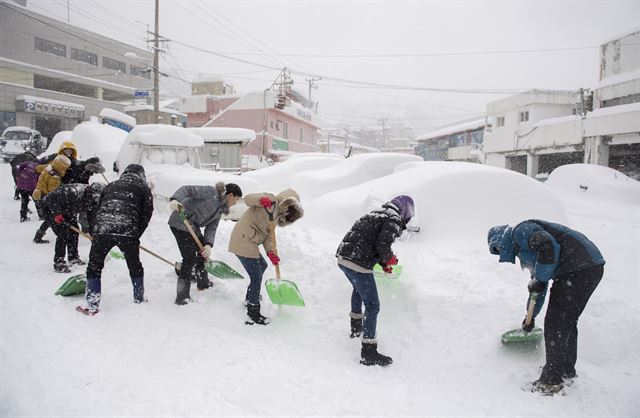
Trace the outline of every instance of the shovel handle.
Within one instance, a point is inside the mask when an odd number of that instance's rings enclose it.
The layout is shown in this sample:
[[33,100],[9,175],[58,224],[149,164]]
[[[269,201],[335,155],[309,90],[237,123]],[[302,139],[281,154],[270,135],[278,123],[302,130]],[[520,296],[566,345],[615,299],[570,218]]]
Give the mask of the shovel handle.
[[198,246],[201,251],[204,250],[204,247],[199,239],[196,234],[188,220],[189,219],[184,218],[183,221],[187,229]]
[[[148,249],[141,245],[138,245],[140,249],[157,258],[174,267],[175,267],[175,263],[172,262],[166,259],[154,252]],[[69,228],[73,231],[92,241],[94,241],[93,240],[92,236],[80,230],[74,226],[69,224]]]
[[530,295],[530,296],[527,314],[525,321],[525,325],[527,325],[528,326],[531,322],[533,318],[533,314],[535,309],[536,301],[537,301],[538,293],[534,292],[533,291]]
[[[277,257],[278,253],[277,248],[277,243],[275,231],[275,222],[273,216],[275,211],[275,207],[270,211],[265,208],[265,210],[269,216],[269,229],[274,253]],[[278,282],[281,278],[279,264],[276,264],[275,266],[276,274],[276,278]]]

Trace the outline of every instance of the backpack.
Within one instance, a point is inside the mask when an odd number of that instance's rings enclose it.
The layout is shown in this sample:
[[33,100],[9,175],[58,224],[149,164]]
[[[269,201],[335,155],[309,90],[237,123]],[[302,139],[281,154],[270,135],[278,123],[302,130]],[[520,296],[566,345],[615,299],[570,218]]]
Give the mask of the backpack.
[[21,190],[25,190],[31,192],[35,189],[39,178],[39,174],[36,170],[38,163],[35,161],[26,161],[18,165],[17,169],[16,182],[17,187]]

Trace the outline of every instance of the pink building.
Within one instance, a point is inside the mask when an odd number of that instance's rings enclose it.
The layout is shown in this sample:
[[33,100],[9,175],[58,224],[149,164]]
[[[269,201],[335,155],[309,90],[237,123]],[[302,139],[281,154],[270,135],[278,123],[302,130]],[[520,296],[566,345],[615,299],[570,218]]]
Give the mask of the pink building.
[[[320,121],[318,116],[312,111],[291,100],[282,110],[275,107],[277,94],[272,91],[255,91],[238,98],[234,96],[207,96],[204,102],[200,99],[194,99],[201,96],[192,96],[194,102],[200,100],[199,106],[194,106],[190,109],[181,106],[181,110],[189,116],[189,126],[234,127],[251,129],[256,132],[256,139],[248,144],[243,149],[243,154],[254,155],[265,155],[270,151],[313,152],[318,151],[317,142],[319,135]],[[192,98],[185,98],[185,105]],[[208,120],[203,126],[198,123]],[[188,110],[202,110],[206,111],[194,112]]]

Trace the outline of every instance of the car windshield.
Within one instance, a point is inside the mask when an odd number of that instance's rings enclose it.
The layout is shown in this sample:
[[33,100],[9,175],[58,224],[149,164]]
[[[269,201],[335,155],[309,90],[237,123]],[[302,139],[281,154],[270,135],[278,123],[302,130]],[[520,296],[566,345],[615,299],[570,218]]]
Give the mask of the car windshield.
[[22,140],[20,141],[28,140],[31,138],[31,134],[27,132],[15,131],[10,131],[5,134],[5,139],[8,140]]

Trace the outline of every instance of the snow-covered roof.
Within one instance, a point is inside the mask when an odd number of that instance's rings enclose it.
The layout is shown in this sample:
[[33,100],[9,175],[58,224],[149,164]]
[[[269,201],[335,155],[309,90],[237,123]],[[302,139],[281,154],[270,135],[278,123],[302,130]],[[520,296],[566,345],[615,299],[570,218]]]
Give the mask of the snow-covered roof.
[[16,100],[22,100],[34,102],[46,103],[54,105],[71,107],[83,109],[84,111],[85,107],[83,105],[71,102],[69,102],[40,97],[33,96],[27,95],[20,95],[16,97]]
[[593,111],[587,113],[586,118],[594,118],[608,115],[619,114],[630,112],[640,112],[640,103],[630,103],[632,104],[619,105],[596,109]]
[[485,127],[485,118],[448,126],[427,134],[418,137],[417,139],[418,141],[432,139],[448,135],[474,130]]
[[634,28],[634,29],[626,31],[627,32],[620,33],[616,36],[611,37],[601,43],[601,47],[609,43],[619,40],[635,33],[640,32],[640,27],[639,27]]
[[256,134],[253,130],[241,128],[215,127],[197,127],[195,128],[187,128],[187,130],[201,137],[205,143],[236,142],[240,142],[244,145],[256,138]]
[[22,126],[11,126],[13,127],[8,127],[3,131],[4,133],[9,132],[17,132],[15,131],[22,132],[31,132],[35,131],[30,128]]
[[199,147],[203,146],[204,142],[202,138],[186,129],[177,126],[169,125],[138,125],[128,135],[126,142],[130,144],[137,144],[153,146],[167,146],[190,147]]
[[606,77],[593,87],[594,90],[600,89],[606,87],[631,81],[635,80],[640,82],[640,68],[637,69],[618,74]]
[[[140,105],[130,105],[124,107],[125,112],[133,112],[143,110],[153,110],[153,105],[142,104]],[[159,111],[163,113],[168,113],[186,117],[187,115],[177,110],[165,107],[159,107]]]
[[539,127],[557,124],[569,122],[573,122],[580,119],[582,117],[579,115],[570,115],[566,116],[562,116],[553,118],[544,119],[537,121],[534,125],[535,127]]
[[109,108],[103,108],[99,114],[100,117],[115,120],[124,123],[129,126],[135,127],[137,123],[135,118],[133,117]]
[[225,82],[224,78],[218,75],[214,75],[210,74],[211,75],[204,75],[198,76],[193,78],[192,83],[204,83],[221,82]]

